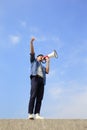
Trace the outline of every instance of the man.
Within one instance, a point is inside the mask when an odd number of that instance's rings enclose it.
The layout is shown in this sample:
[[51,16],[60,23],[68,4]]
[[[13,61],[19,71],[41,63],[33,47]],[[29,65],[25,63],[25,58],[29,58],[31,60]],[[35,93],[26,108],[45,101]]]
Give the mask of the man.
[[39,54],[35,59],[35,54],[33,42],[35,41],[35,38],[32,38],[30,42],[30,54],[31,70],[31,76],[30,74],[31,82],[31,86],[30,97],[28,109],[28,115],[29,113],[28,119],[34,119],[35,116],[35,119],[42,119],[44,118],[40,116],[41,105],[44,93],[44,86],[46,82],[46,74],[50,73],[49,72],[49,61],[50,61],[48,57],[45,58],[46,62],[46,66],[45,68],[42,64],[43,59],[44,61],[44,56],[41,54]]

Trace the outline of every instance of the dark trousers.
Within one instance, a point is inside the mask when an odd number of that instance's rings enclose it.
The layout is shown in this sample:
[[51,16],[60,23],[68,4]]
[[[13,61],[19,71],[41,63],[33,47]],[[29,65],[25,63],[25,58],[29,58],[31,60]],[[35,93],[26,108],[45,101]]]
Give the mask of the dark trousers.
[[35,76],[32,76],[31,81],[31,86],[30,97],[28,109],[28,113],[32,114],[35,113],[33,114],[40,113],[41,105],[44,93],[44,89],[43,78]]

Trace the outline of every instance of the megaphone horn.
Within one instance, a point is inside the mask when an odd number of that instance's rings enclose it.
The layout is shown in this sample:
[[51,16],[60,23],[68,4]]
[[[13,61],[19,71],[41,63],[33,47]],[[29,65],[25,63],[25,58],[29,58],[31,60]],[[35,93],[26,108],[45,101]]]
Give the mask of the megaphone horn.
[[46,63],[46,59],[47,57],[50,58],[54,58],[52,57],[58,58],[58,54],[57,53],[55,49],[53,52],[43,57],[45,58],[43,59],[42,63]]
[[58,58],[58,55],[55,49],[52,53],[48,54],[49,59],[50,58],[54,58],[52,57]]

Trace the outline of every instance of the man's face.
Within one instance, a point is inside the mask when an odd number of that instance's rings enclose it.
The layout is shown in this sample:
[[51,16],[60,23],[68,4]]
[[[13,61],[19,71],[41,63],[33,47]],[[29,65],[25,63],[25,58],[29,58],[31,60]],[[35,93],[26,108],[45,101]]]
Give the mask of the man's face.
[[37,61],[38,61],[42,62],[44,58],[44,56],[39,56],[37,57]]

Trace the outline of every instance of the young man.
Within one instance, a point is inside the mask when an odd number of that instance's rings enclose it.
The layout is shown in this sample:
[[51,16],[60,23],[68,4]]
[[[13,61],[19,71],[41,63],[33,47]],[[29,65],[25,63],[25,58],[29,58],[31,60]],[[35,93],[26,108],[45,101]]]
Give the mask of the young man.
[[30,76],[31,80],[31,84],[30,97],[28,109],[28,115],[29,113],[28,119],[34,119],[35,116],[35,119],[42,119],[44,118],[40,116],[40,113],[41,105],[44,93],[44,87],[46,80],[46,74],[50,73],[49,72],[49,59],[47,56],[45,60],[46,60],[46,66],[45,68],[42,64],[43,59],[44,61],[44,56],[41,54],[39,54],[35,59],[35,54],[33,42],[34,42],[35,38],[32,38],[30,42],[30,54],[31,70],[31,74]]

